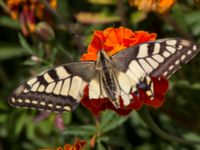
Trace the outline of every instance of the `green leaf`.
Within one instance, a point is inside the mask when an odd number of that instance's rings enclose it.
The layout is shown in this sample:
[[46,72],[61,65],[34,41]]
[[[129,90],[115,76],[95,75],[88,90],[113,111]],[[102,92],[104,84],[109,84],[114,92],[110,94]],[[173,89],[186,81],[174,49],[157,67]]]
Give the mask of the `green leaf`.
[[18,34],[20,43],[25,50],[32,55],[34,54],[34,51],[33,50],[28,43],[24,37],[20,34],[19,35]]
[[102,120],[100,124],[99,129],[102,132],[108,132],[108,131],[112,130],[120,125],[126,121],[128,117],[122,116],[120,116],[115,113],[110,111],[107,111],[103,113],[102,117],[101,121]]
[[12,45],[14,46],[4,45],[0,45],[0,60],[4,60],[11,59],[16,57],[20,57],[26,55],[27,55],[27,51],[25,51],[22,47],[16,46]]
[[52,50],[52,54],[50,60],[51,64],[54,64],[55,60],[58,50],[58,48],[54,47]]
[[0,123],[4,123],[8,117],[6,114],[1,114],[0,117]]
[[131,15],[131,21],[133,25],[134,23],[134,25],[139,23],[145,19],[147,18],[147,13],[143,11],[136,11],[138,12],[133,12]]
[[103,144],[99,141],[98,143],[97,141],[97,150],[106,150]]
[[[30,120],[28,124],[26,124],[26,133],[27,139],[28,137],[31,141],[32,140],[36,138],[35,131],[35,124],[31,121]],[[32,118],[31,119],[32,121]]]
[[19,135],[19,134],[22,130],[24,126],[25,126],[27,122],[27,118],[29,118],[25,115],[27,114],[21,114],[17,120],[16,119],[15,128],[15,134],[18,135]]
[[65,129],[64,134],[78,136],[93,136],[95,134],[96,128],[96,127],[91,125],[88,125],[84,126],[73,127],[75,126],[72,127],[72,126]]
[[192,11],[185,14],[185,20],[187,24],[188,25],[192,25],[197,22],[199,22],[200,24],[200,17],[199,19],[200,15],[199,17],[200,11],[199,10],[197,11]]
[[5,16],[0,16],[0,25],[15,29],[20,29],[20,23],[18,21],[14,20],[9,17]]

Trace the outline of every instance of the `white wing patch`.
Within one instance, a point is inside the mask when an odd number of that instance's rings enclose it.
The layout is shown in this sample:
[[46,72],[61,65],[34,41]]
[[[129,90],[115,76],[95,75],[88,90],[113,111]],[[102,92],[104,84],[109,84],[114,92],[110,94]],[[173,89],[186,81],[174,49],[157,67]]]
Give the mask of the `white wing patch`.
[[101,83],[100,79],[93,79],[89,84],[89,98],[92,99],[106,98],[108,97],[106,93],[104,88],[103,87],[102,83]]
[[135,89],[136,83],[135,85],[135,81],[130,78],[129,76],[122,72],[119,72],[117,78],[117,79],[119,83],[120,92],[119,96],[121,96],[122,97],[124,106],[128,106],[131,102],[133,99],[132,94],[131,96],[132,90],[133,89]]

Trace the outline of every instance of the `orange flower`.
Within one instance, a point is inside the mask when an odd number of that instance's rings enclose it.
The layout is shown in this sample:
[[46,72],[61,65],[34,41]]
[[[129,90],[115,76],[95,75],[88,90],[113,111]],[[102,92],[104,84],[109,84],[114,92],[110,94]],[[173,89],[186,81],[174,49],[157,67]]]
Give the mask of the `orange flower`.
[[87,60],[94,60],[94,62],[97,58],[97,52],[103,49],[106,51],[109,56],[111,56],[116,53],[128,47],[145,42],[155,40],[157,35],[154,33],[149,34],[148,32],[143,31],[139,31],[133,32],[132,30],[122,27],[116,28],[110,27],[112,28],[108,28],[103,31],[98,31],[100,30],[95,31],[91,42],[89,46],[88,45],[87,53],[82,55],[81,59],[82,61]]
[[154,11],[159,13],[162,14],[166,13],[173,5],[175,2],[175,0],[129,0],[129,2],[131,6],[135,6],[140,10],[147,12]]
[[[42,3],[37,0],[7,0],[7,4],[10,11],[11,17],[14,19],[19,19],[21,23],[22,29],[22,33],[23,31],[24,35],[28,35],[29,31],[30,33],[34,32],[35,28],[35,24],[43,19],[45,14],[45,18],[49,16],[44,11],[44,7],[45,7],[43,3]],[[55,9],[57,5],[57,0],[50,0],[49,3],[52,8]]]
[[84,141],[82,141],[78,139],[77,138],[75,144],[71,145],[72,144],[68,144],[64,145],[64,148],[60,147],[59,147],[55,150],[81,150],[86,143],[86,141],[82,140]]
[[[151,41],[156,39],[156,34],[154,33],[150,33],[143,31],[137,31],[133,32],[132,30],[122,27],[118,27],[120,28],[108,28],[103,31],[95,31],[91,42],[89,46],[88,45],[87,53],[83,54],[81,58],[82,61],[87,61],[89,60],[96,61],[98,52],[103,49],[109,55],[107,56],[111,56],[116,53],[128,47],[145,42]],[[159,78],[151,77],[154,87],[154,98],[155,99],[151,100],[150,99],[143,90],[143,89],[138,88],[139,97],[133,93],[131,93],[134,99],[129,105],[125,107],[123,106],[117,109],[113,105],[107,98],[93,99],[89,99],[88,92],[88,86],[86,87],[84,91],[84,95],[81,101],[82,104],[87,108],[94,114],[97,115],[102,111],[106,109],[110,109],[116,112],[121,115],[126,115],[130,113],[133,109],[137,110],[141,108],[143,104],[146,104],[150,106],[155,108],[159,107],[163,104],[164,100],[164,97],[168,88],[168,81],[162,77]],[[123,100],[120,96],[120,101],[121,101],[123,105]]]

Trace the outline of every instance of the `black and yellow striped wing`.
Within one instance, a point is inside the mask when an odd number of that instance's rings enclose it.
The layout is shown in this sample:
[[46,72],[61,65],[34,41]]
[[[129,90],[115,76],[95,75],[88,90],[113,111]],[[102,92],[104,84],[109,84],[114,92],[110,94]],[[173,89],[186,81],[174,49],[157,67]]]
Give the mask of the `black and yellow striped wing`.
[[190,60],[200,51],[200,47],[190,41],[178,38],[174,39],[169,38],[167,39],[161,39],[156,41],[150,42],[145,43],[130,47],[112,56],[111,58],[115,66],[120,70],[124,72],[128,75],[133,79],[138,81],[139,83],[139,79],[147,75],[157,77],[163,76],[167,78],[168,78],[175,72],[179,69],[181,64],[187,63]]
[[92,79],[95,73],[95,66],[94,62],[74,62],[76,63],[71,63],[53,68],[37,76],[31,78],[19,86],[12,94],[9,99],[9,104],[16,107],[24,107],[50,111],[53,112],[58,112],[71,111],[75,109],[78,105],[82,97],[84,88],[87,83]]

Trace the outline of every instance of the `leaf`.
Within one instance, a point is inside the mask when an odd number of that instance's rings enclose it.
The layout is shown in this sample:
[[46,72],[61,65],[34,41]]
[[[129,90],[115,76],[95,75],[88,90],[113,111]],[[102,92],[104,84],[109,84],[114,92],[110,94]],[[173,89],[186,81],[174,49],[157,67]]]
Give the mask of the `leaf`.
[[100,142],[97,142],[97,150],[106,150],[102,143],[103,142],[98,141]]
[[147,18],[147,13],[143,11],[138,11],[131,14],[131,21],[133,25],[134,23],[134,25],[139,23]]
[[[28,139],[32,140],[36,138],[35,131],[35,124],[31,121],[30,120],[28,124],[26,124],[26,135]],[[31,118],[30,118],[31,120],[33,119]]]
[[34,54],[34,51],[33,50],[28,43],[24,37],[20,34],[19,35],[18,34],[20,43],[24,49],[32,55]]
[[199,17],[200,11],[199,10],[197,11],[192,11],[185,14],[185,18],[187,25],[192,25],[197,22],[199,22],[200,24],[200,15]]
[[0,45],[0,60],[4,60],[11,59],[16,57],[20,57],[26,55],[27,55],[27,51],[26,51],[21,47],[16,46],[12,45],[14,46],[6,45]]
[[14,20],[9,17],[5,16],[0,16],[0,25],[15,29],[20,29],[20,23],[18,21]]
[[104,24],[111,23],[116,21],[120,21],[120,17],[118,16],[113,16],[109,15],[106,13],[99,13],[83,12],[79,12],[79,13],[75,15],[75,17],[77,20],[78,21],[85,24]]
[[58,50],[58,48],[54,47],[52,50],[52,52],[50,60],[51,64],[54,64],[55,60]]
[[15,130],[15,134],[18,135],[19,135],[19,134],[22,130],[24,126],[25,126],[27,122],[27,118],[29,118],[25,115],[27,114],[22,113],[22,116],[21,114],[17,120],[16,119]]
[[1,114],[0,117],[0,123],[4,123],[8,117],[7,115],[3,114]]
[[105,111],[107,112],[104,112],[101,121],[102,119],[101,125],[100,123],[99,130],[102,132],[107,132],[111,130],[112,130],[120,125],[126,121],[128,117],[123,116],[119,116],[113,112],[109,111]]
[[78,136],[93,136],[95,134],[96,128],[95,126],[89,125],[85,125],[87,126],[72,127],[65,128],[67,129],[64,131],[64,134]]

